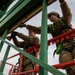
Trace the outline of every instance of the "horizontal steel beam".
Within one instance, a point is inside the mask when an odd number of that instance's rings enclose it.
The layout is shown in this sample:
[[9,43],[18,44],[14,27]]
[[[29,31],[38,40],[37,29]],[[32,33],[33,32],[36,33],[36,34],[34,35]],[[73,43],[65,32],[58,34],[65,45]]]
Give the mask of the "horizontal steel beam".
[[[12,8],[10,14],[9,11],[6,15],[5,13],[5,17],[2,19],[0,19],[0,36],[2,36],[4,32],[5,29],[9,28],[9,33],[16,29],[18,27],[18,23],[21,22],[23,23],[27,21],[38,13],[42,10],[42,0],[22,0],[24,1],[20,2]],[[48,5],[49,5],[56,1],[57,0],[48,0]],[[19,4],[19,5],[18,6],[18,4]],[[30,7],[29,8],[29,6],[30,6]],[[31,11],[31,12],[30,13],[30,11]]]

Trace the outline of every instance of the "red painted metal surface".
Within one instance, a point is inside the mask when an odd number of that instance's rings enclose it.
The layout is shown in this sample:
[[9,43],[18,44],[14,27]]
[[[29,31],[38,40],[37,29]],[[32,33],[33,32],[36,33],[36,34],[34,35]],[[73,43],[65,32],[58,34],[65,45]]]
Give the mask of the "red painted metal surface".
[[[52,42],[52,44],[56,43],[60,43],[59,42],[64,40],[75,36],[75,29],[71,30],[70,31],[60,35],[56,37],[49,40],[48,41],[48,47]],[[30,52],[35,52],[39,51],[40,45],[41,44],[39,44],[35,46],[26,50],[26,52],[32,53]]]
[[21,53],[18,53],[12,56],[7,58],[7,60],[19,55]]
[[75,61],[71,61],[67,62],[54,65],[51,65],[57,69],[65,68],[66,67],[70,66],[75,65]]
[[20,65],[19,72],[18,73],[22,72],[22,66],[24,59],[24,55],[21,54],[20,57]]
[[[68,39],[75,36],[75,29],[74,29],[70,31],[60,35],[56,37],[49,40],[48,41],[48,47],[52,42],[52,44],[56,43],[60,43],[59,42],[64,40],[67,39]],[[64,63],[53,65],[51,66],[58,69],[62,68],[73,65],[75,65],[75,61],[72,61]],[[36,75],[39,69],[40,68],[36,65],[38,64],[35,64],[34,70],[31,70],[27,71],[14,74],[14,72],[12,75],[16,75],[25,74],[30,72],[34,72],[35,74]],[[39,51],[40,45],[40,44],[33,47],[26,50],[26,52],[30,53],[34,52],[38,53],[37,52]],[[8,58],[9,59],[13,57],[19,55],[17,54]],[[36,55],[37,58],[37,53]],[[10,75],[12,74],[8,74]]]

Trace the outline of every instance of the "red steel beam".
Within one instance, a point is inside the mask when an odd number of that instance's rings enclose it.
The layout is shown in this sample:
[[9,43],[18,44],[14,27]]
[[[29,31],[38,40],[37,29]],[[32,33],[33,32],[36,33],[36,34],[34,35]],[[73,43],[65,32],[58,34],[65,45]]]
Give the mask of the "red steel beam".
[[11,75],[18,75],[25,74],[33,72],[36,72],[36,70],[31,70],[27,71],[18,73],[14,73]]
[[19,70],[19,74],[22,70],[22,66],[24,59],[24,55],[21,54],[20,57],[20,63]]
[[68,39],[75,36],[75,29],[71,30],[60,35],[54,38],[49,40],[48,43],[48,44],[53,43],[51,44],[57,43],[66,39]]
[[[57,43],[64,40],[65,39],[67,39],[75,36],[75,29],[71,30],[70,31],[60,35],[56,37],[49,40],[48,39],[48,44],[49,46],[52,42],[52,44]],[[33,46],[33,47],[26,50],[25,51],[29,53],[36,52],[38,52],[40,47],[40,44],[37,44],[39,45]],[[18,55],[20,54],[17,54],[8,58],[9,59]]]
[[[70,66],[75,65],[75,60],[73,61],[72,61],[61,63],[59,64],[53,65],[51,66],[57,69],[65,68],[66,67]],[[32,72],[36,72],[36,74],[39,70],[39,66],[36,66],[34,70],[24,71],[26,72],[15,73],[17,74],[13,73],[12,75],[25,74]]]
[[[75,60],[73,60],[71,61],[62,63],[53,65],[51,66],[57,69],[65,68],[66,67],[75,65]],[[37,65],[35,70],[38,72],[39,70],[39,65],[38,67]]]
[[57,69],[65,68],[66,67],[70,66],[75,65],[75,60],[67,62],[66,62],[54,65],[51,65]]
[[[65,33],[58,36],[49,40],[48,39],[48,44],[49,46],[52,42],[52,44],[56,43],[60,43],[59,42],[64,40],[67,39],[68,39],[75,36],[75,29],[71,30],[67,32],[65,32]],[[41,44],[39,44],[35,46],[26,50],[26,52],[30,52],[28,53],[32,52],[36,52],[39,51],[40,45]]]
[[18,53],[14,55],[7,58],[7,60],[19,55],[21,53]]
[[[67,39],[68,39],[75,36],[75,29],[74,29],[70,31],[60,35],[52,39],[48,40],[48,44],[49,46],[52,42],[52,44],[56,43],[60,43],[59,42],[64,40]],[[53,65],[51,66],[54,67],[58,69],[63,68],[65,67],[63,66],[67,67],[73,65],[75,65],[75,61],[72,61],[63,63],[59,64]],[[35,46],[26,50],[26,52],[31,53],[31,52],[35,52],[39,51],[40,45],[41,44],[39,44]],[[12,75],[22,74],[25,74],[30,72],[34,72],[38,71],[39,68],[36,66],[37,69],[33,70],[30,70],[28,71],[15,74]]]

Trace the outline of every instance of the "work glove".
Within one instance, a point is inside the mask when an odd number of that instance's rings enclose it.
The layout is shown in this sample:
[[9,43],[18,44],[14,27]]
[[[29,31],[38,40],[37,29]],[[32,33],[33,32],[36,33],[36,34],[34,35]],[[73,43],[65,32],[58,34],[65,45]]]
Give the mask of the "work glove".
[[15,36],[19,35],[17,34],[19,33],[15,31],[11,33],[11,38],[15,38]]
[[60,4],[61,3],[65,2],[65,0],[59,0]]
[[17,26],[21,27],[19,28],[26,27],[26,24],[20,24]]

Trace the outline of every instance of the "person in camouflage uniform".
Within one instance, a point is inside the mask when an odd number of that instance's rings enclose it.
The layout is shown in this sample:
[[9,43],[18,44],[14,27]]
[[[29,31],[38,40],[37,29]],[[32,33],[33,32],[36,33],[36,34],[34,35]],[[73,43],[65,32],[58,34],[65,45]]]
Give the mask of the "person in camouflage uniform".
[[[72,19],[72,15],[70,9],[67,4],[65,0],[59,0],[60,5],[62,12],[63,16],[61,18],[60,15],[56,12],[54,11],[49,13],[48,15],[48,19],[52,22],[53,22],[53,24],[49,24],[48,27],[48,33],[50,33],[53,37],[53,38],[66,32],[70,31],[72,28],[70,23]],[[74,40],[73,42],[74,38],[68,38],[70,39],[65,39],[65,40],[57,44],[56,43],[57,49],[60,44],[61,44],[60,52],[58,53],[59,55],[59,61],[60,63],[67,62],[73,60],[74,60],[75,54],[75,47],[73,47]],[[23,24],[19,25],[22,26],[23,28],[23,26],[30,30],[34,31],[35,33],[40,34],[41,32],[41,27],[37,27],[30,25]],[[75,75],[75,65],[72,66],[66,67],[63,68],[66,70],[67,75]]]
[[[35,45],[39,44],[39,38],[35,36],[35,33],[33,31],[29,30],[29,36],[25,35],[21,33],[15,32],[15,31],[11,33],[11,37],[13,40],[14,44],[18,47],[23,48],[24,51],[31,47],[35,46]],[[33,61],[32,61],[26,57],[24,55],[24,60],[22,66],[22,72],[28,71],[29,70],[33,70],[35,68],[33,67],[34,65]],[[16,37],[17,36],[23,40],[24,41],[18,41]],[[27,74],[21,74],[24,75],[34,75],[34,73],[29,73]],[[35,53],[33,53],[31,54],[35,56]],[[19,64],[21,59],[20,57]]]

